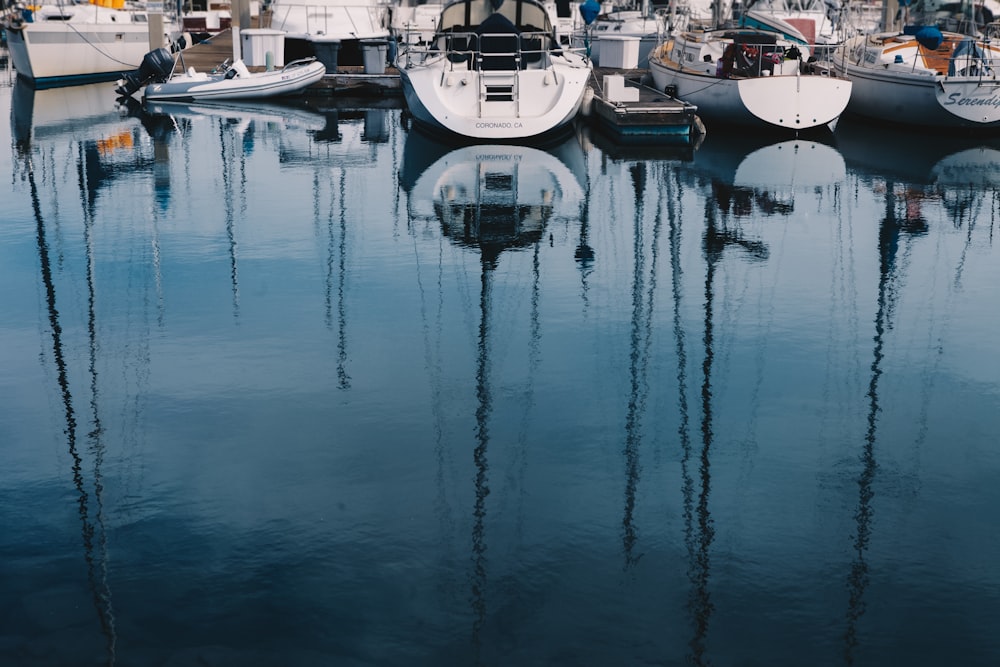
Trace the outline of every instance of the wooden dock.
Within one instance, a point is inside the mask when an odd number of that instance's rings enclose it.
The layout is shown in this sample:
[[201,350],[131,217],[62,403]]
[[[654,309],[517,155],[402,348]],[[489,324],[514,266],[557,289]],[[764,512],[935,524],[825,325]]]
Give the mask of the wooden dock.
[[[367,74],[361,66],[338,66],[336,72],[327,72],[323,79],[307,89],[305,94],[312,95],[347,94],[361,96],[397,95],[402,93],[398,71],[388,66],[383,74]],[[206,40],[175,54],[175,61],[179,61],[179,66],[185,69],[193,67],[197,72],[209,72],[228,59],[232,63],[233,56],[232,29],[225,29]],[[248,67],[252,71],[264,71],[264,66]]]

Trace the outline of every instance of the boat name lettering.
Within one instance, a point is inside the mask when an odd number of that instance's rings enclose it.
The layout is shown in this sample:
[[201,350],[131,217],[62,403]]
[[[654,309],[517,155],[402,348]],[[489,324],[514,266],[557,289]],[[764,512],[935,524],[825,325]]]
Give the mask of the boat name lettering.
[[988,98],[977,98],[965,97],[959,92],[954,92],[949,95],[947,101],[942,104],[945,106],[955,105],[962,106],[981,106],[1000,107],[1000,96],[994,95]]
[[519,122],[476,122],[476,128],[485,129],[505,129],[522,128],[523,124]]
[[494,154],[480,154],[476,155],[476,160],[501,161],[510,161],[514,159],[514,156],[510,155]]

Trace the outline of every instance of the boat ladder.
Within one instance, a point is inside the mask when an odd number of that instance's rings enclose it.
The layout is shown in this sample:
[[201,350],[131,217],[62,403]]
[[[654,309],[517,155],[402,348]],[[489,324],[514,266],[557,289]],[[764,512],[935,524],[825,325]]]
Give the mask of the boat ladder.
[[514,116],[519,116],[519,94],[518,85],[519,79],[517,71],[480,71],[479,82],[479,117],[488,117],[497,115]]

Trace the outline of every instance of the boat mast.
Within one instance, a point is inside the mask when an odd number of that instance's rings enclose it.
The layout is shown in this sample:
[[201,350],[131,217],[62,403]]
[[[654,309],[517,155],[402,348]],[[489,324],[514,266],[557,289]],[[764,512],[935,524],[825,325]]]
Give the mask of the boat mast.
[[[900,5],[898,0],[883,0],[881,23],[883,30],[888,32],[901,30],[907,19],[908,9],[903,8],[903,15],[900,14]],[[899,16],[899,23],[896,21]]]

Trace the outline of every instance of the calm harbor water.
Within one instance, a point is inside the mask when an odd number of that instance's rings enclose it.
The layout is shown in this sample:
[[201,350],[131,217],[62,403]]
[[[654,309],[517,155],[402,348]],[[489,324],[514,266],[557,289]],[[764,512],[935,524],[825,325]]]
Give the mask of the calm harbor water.
[[995,665],[1000,663],[1000,448],[1000,361],[998,332],[1000,143],[947,140],[842,124],[833,142],[709,136],[696,150],[618,149],[583,131],[555,147],[444,147],[411,130],[399,108],[267,105],[119,110],[107,85],[34,92],[7,79],[0,90],[4,208],[0,234],[0,585],[0,665]]

